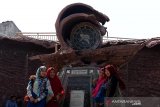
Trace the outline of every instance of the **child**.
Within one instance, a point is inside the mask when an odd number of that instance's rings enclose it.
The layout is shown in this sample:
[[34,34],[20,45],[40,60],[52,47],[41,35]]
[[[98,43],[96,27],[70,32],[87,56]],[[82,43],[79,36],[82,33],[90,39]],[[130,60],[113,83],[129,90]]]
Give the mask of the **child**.
[[17,107],[16,98],[16,96],[11,96],[9,100],[7,100],[5,107]]

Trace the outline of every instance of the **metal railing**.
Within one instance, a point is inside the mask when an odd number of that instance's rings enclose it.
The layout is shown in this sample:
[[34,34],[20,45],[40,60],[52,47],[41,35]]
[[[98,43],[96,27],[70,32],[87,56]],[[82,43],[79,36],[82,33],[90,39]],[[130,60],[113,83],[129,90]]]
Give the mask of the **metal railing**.
[[109,37],[103,36],[103,43],[113,40],[115,41],[119,41],[130,40],[137,40],[139,39],[133,38],[129,38],[117,37]]
[[58,42],[58,40],[55,32],[18,32],[17,35],[21,36],[25,36],[37,39],[42,40],[49,40],[53,41]]
[[[58,42],[58,39],[55,32],[18,32],[17,35],[21,36],[25,36],[37,39],[42,40],[49,40],[53,41]],[[135,40],[135,38],[127,38],[115,37],[111,37],[103,36],[103,43],[104,43],[111,40],[117,40],[115,41],[124,40]]]

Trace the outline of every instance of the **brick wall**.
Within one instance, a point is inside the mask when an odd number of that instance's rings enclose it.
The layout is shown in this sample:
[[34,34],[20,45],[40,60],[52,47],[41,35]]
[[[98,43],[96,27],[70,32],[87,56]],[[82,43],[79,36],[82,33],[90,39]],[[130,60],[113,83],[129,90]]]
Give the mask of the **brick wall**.
[[[26,88],[28,80],[29,75],[31,74],[35,74],[35,73],[37,69],[42,63],[37,60],[33,61],[28,60],[28,57],[39,54],[47,53],[51,53],[53,51],[49,50],[50,51],[43,49],[38,49],[38,47],[35,49],[25,47],[21,47],[13,46],[13,44],[11,49],[11,44],[8,48],[8,45],[0,45],[0,84],[1,82],[0,89],[0,107],[4,104],[5,100],[9,98],[10,95],[16,95],[22,97],[24,96],[26,92]],[[160,45],[158,45],[152,48],[144,48],[139,52],[136,55],[132,60],[120,69],[120,72],[123,79],[124,80],[127,87],[125,91],[122,93],[126,96],[160,96],[160,56],[159,58],[160,52]]]
[[[35,48],[37,49],[33,49],[29,50],[29,48],[25,47],[20,48],[20,46],[17,47],[17,46],[12,45],[12,49],[11,47],[10,49],[11,45],[0,45],[0,84],[1,82],[0,87],[0,107],[2,107],[7,99],[12,95],[20,96],[22,99],[26,93],[26,88],[28,81],[29,75],[31,74],[35,74],[36,71],[39,66],[43,64],[39,61],[35,60],[36,61],[31,61],[28,59],[30,56],[40,54],[47,53],[47,51],[47,49],[38,49],[38,47]],[[52,52],[50,51],[48,51],[48,52]]]
[[125,91],[124,90],[124,95],[127,96],[140,96],[149,97],[156,96],[160,97],[160,45],[158,45],[152,48],[144,48],[139,52],[136,55],[127,65],[121,68],[121,72],[123,79],[124,80],[127,87]]
[[4,103],[5,99],[9,99],[7,98],[11,95],[20,95],[24,94],[24,86],[26,86],[26,67],[25,69],[26,61],[26,53],[22,51],[16,52],[15,52],[11,50],[0,50],[0,81],[1,85],[0,86],[0,96],[1,94],[0,100],[0,104]]

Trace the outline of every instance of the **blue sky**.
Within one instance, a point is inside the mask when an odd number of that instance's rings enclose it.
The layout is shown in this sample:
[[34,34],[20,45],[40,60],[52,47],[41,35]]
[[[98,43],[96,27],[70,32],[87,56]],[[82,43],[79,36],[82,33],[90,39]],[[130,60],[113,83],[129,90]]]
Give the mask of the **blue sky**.
[[110,17],[110,22],[106,23],[105,26],[107,27],[109,34],[110,37],[116,37],[137,38],[149,38],[156,37],[160,36],[160,11],[159,13],[160,8],[159,3],[160,5],[160,1],[156,0],[57,0],[59,1],[51,0],[1,0],[0,3],[1,3],[0,10],[0,23],[4,21],[11,20],[15,22],[15,23],[22,32],[55,32],[55,27],[54,25],[59,12],[60,12],[62,8],[71,3],[76,3],[78,2],[85,3],[91,6],[97,10],[105,14]]

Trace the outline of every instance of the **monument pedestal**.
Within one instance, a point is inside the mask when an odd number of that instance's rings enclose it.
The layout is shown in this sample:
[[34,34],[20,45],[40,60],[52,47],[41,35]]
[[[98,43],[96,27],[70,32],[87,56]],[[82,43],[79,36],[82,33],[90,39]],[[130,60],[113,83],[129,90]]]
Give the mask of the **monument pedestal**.
[[65,96],[63,101],[61,105],[61,107],[92,107],[91,91],[92,79],[93,78],[97,75],[97,69],[93,67],[76,67],[72,68],[71,67],[67,68],[64,68],[64,74],[62,78],[62,83],[64,87],[65,91]]

